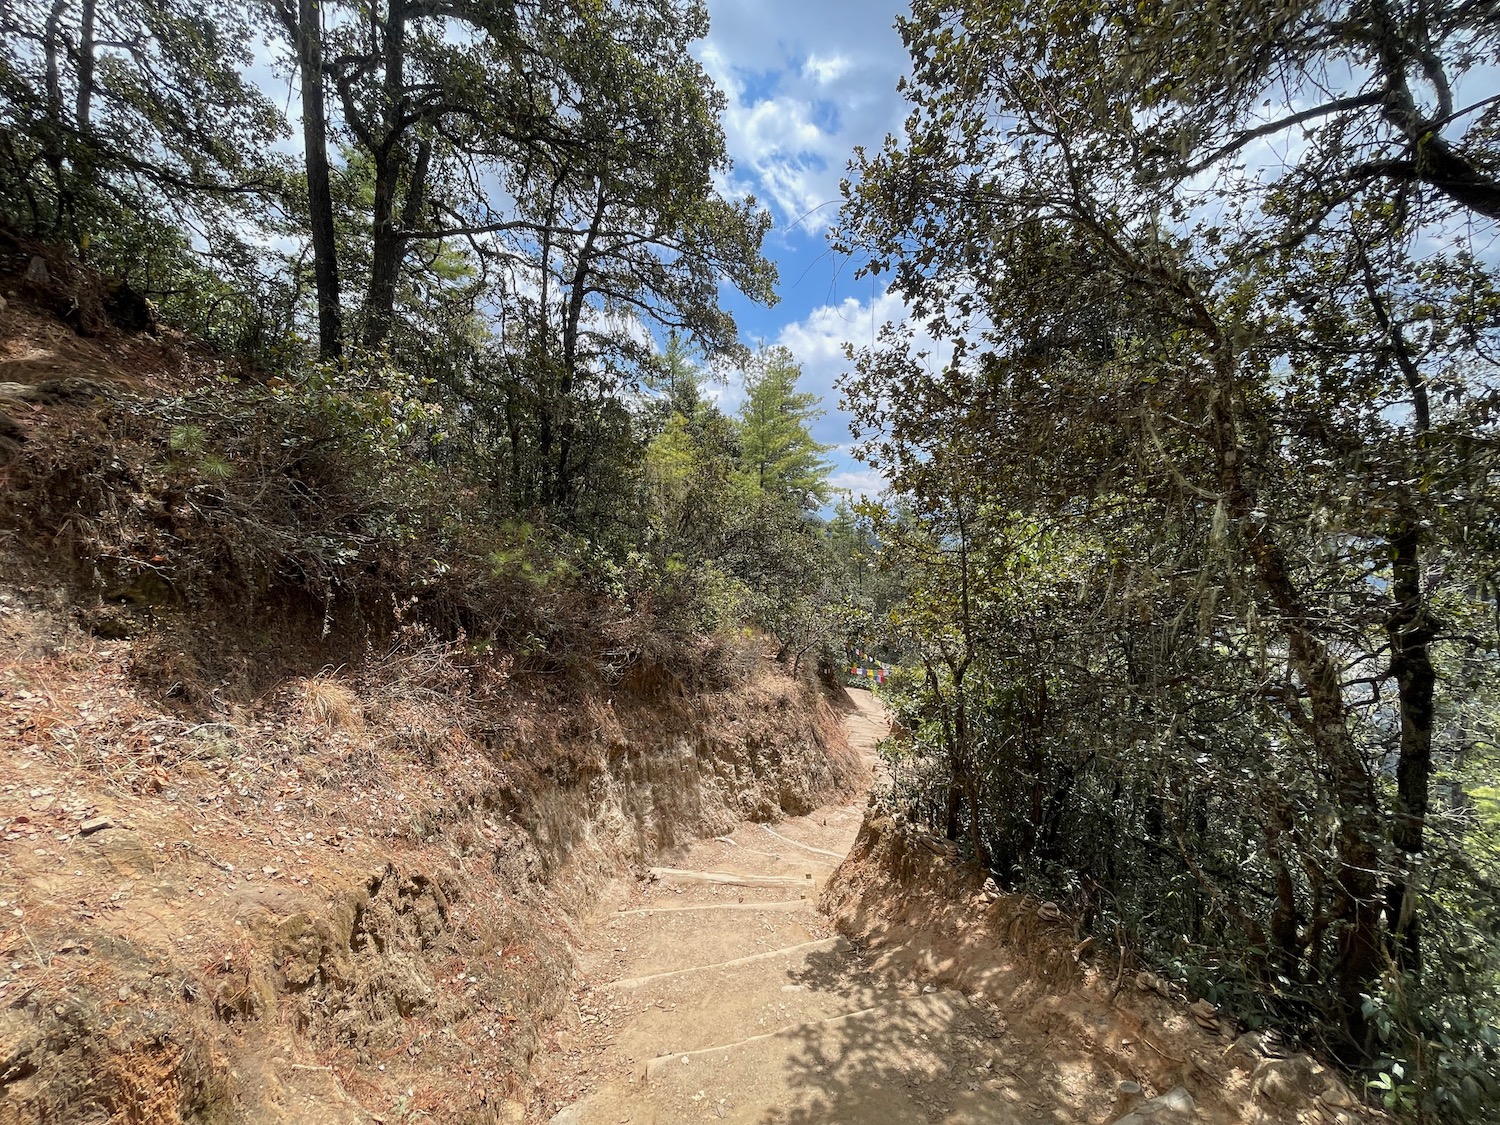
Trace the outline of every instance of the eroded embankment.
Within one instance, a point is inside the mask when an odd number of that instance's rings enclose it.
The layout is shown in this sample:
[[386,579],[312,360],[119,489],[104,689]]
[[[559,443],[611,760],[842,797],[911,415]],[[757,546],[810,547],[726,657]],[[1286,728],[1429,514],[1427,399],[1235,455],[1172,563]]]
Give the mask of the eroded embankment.
[[79,631],[39,592],[7,589],[0,605],[0,645],[15,653],[0,678],[0,1122],[402,1121],[426,1114],[448,1122],[521,1120],[539,1028],[567,997],[577,913],[603,881],[681,841],[717,833],[742,820],[803,812],[852,788],[858,771],[824,699],[756,653],[738,682],[715,691],[674,688],[668,675],[579,694],[565,706],[521,680],[484,685],[492,700],[483,730],[466,725],[475,688],[435,645],[400,650],[356,672],[296,680],[255,706],[226,705],[215,721],[180,719],[140,692],[135,641],[106,641]]
[[[1383,1119],[1357,1101],[1334,1073],[1306,1055],[1291,1054],[1253,1032],[1238,1036],[1231,1020],[1177,992],[1157,974],[1136,970],[1125,951],[1084,938],[1055,904],[998,892],[977,867],[960,862],[954,846],[873,811],[867,814],[849,857],[828,882],[820,903],[839,931],[861,946],[873,971],[905,980],[922,980],[996,1005],[1006,1016],[1005,1060],[1014,1071],[1031,1075],[1036,1098],[1048,1105],[1049,1119],[1202,1122],[1217,1125],[1294,1122],[1342,1125]],[[1191,1112],[1174,1113],[1164,1096],[1180,1086],[1192,1097]],[[1141,1117],[1124,1115],[1153,1097]]]

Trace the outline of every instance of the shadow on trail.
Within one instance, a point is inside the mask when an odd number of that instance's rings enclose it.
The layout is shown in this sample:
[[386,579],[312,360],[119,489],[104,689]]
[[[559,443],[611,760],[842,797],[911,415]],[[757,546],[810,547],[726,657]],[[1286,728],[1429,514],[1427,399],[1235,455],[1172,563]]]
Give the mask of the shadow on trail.
[[870,1001],[854,1014],[834,1022],[800,1028],[783,1036],[785,1097],[758,1118],[759,1125],[910,1125],[926,1122],[967,1125],[1070,1125],[1085,1118],[1083,1106],[1062,1091],[1096,1069],[1086,1057],[1020,1055],[1002,1017],[953,991],[920,992],[876,984],[849,953],[826,953],[810,958],[807,968],[787,974],[796,987],[827,989]]

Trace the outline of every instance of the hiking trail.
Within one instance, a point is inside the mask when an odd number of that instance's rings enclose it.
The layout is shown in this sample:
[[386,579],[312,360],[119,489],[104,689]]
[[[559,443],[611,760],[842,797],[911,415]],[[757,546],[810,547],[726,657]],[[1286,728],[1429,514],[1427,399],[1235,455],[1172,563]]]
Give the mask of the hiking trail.
[[[815,908],[821,888],[854,843],[865,808],[853,803],[770,825],[744,822],[732,834],[694,843],[601,906],[587,926],[573,1029],[557,1032],[545,1066],[552,1125],[656,1125],[708,1121],[769,1125],[841,1121],[882,1125],[1056,1122],[1071,1119],[1037,1101],[1024,1064],[1006,1062],[1007,1024],[996,1009],[954,991],[876,975]],[[887,733],[889,719],[868,692],[851,691],[856,709],[844,720],[850,741],[873,771],[875,743]]]

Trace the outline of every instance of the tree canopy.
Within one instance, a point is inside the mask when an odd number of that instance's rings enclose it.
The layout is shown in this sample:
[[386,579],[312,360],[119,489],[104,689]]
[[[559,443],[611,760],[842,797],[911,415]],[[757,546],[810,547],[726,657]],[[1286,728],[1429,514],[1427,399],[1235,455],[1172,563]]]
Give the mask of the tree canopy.
[[[1320,1037],[1349,1064],[1379,1067],[1392,1103],[1461,1118],[1493,1102],[1493,1042],[1479,1034],[1496,1002],[1494,870],[1476,866],[1465,842],[1470,808],[1455,777],[1489,750],[1494,713],[1475,709],[1469,670],[1495,666],[1495,426],[1496,265],[1482,254],[1493,233],[1496,101],[1476,78],[1496,47],[1494,20],[1473,5],[1178,5],[917,3],[898,26],[913,58],[905,134],[859,160],[847,190],[839,241],[890,282],[952,359],[937,365],[919,351],[915,326],[893,326],[859,355],[844,388],[858,416],[863,456],[888,474],[897,507],[886,529],[889,560],[909,569],[917,594],[891,625],[925,673],[910,685],[911,724],[946,764],[946,783],[926,798],[930,816],[1011,882],[1074,897],[1088,918],[1128,927],[1164,958],[1184,958],[1245,1013]],[[1412,1046],[1457,1026],[1465,1044],[1414,1057]],[[1454,972],[1481,984],[1450,1002],[1443,994]]]
[[758,489],[801,508],[814,509],[829,501],[829,464],[822,456],[832,448],[813,439],[808,425],[823,414],[816,395],[795,390],[802,371],[789,349],[779,346],[763,349],[756,355],[745,376],[745,400],[740,412],[741,438],[741,460],[744,471]]
[[[568,561],[559,570],[528,560],[528,575],[573,574],[659,615],[663,628],[794,631],[793,660],[830,635],[816,615],[842,601],[841,568],[820,531],[828,468],[805,426],[817,413],[813,396],[796,392],[797,361],[782,349],[751,357],[721,296],[729,286],[762,305],[775,302],[776,271],[761,251],[770,217],[753,197],[732,195],[721,95],[690,48],[709,28],[703,0],[472,0],[270,0],[262,5],[183,5],[175,0],[47,0],[3,7],[0,25],[0,223],[33,245],[64,245],[77,261],[153,302],[162,320],[193,333],[275,391],[225,387],[193,404],[182,447],[228,473],[232,463],[203,445],[223,429],[196,411],[243,420],[257,401],[269,424],[283,408],[306,416],[303,438],[279,437],[284,448],[337,446],[364,469],[346,484],[389,499],[327,541],[372,534],[446,539],[429,564],[492,536],[498,571],[546,547]],[[707,401],[704,370],[747,370],[754,417],[729,418]],[[265,95],[266,69],[290,80],[286,112]]]

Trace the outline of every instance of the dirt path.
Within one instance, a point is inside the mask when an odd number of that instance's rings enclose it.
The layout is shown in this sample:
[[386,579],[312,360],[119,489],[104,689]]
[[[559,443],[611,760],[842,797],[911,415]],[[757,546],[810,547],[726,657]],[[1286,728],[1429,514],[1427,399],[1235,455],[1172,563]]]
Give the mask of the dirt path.
[[[875,977],[814,907],[820,888],[855,840],[864,808],[858,804],[825,809],[771,826],[745,822],[731,835],[693,845],[597,915],[585,953],[576,1031],[559,1033],[549,1060],[552,1125],[644,1125],[710,1121],[780,1125],[843,1122],[882,1125],[1054,1122],[1060,1119],[1028,1099],[1026,1082],[996,1055],[1005,1026],[993,1010],[975,1005],[959,993]],[[886,731],[886,719],[868,692],[853,691],[857,709],[845,722],[853,744],[874,763],[873,745]]]

